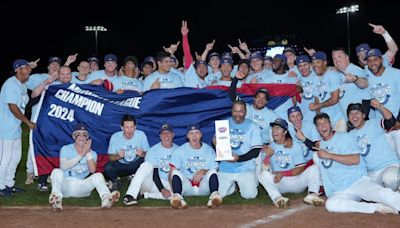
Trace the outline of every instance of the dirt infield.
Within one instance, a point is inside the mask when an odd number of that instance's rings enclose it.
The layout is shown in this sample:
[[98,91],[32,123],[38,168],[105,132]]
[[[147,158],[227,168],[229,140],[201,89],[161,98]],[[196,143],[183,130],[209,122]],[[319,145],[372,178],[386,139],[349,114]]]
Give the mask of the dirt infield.
[[313,227],[400,227],[400,216],[375,214],[370,215],[353,213],[345,214],[328,213],[324,208],[318,208],[304,205],[301,200],[297,200],[287,209],[279,209],[270,205],[266,206],[251,206],[247,205],[239,206],[223,206],[217,209],[209,209],[205,207],[190,207],[185,210],[176,210],[169,208],[117,207],[107,210],[103,210],[99,208],[92,208],[72,207],[64,206],[64,210],[59,213],[53,212],[50,207],[42,207],[0,208],[0,215],[1,227],[105,227],[109,228],[126,227],[187,227],[191,228],[198,227]]

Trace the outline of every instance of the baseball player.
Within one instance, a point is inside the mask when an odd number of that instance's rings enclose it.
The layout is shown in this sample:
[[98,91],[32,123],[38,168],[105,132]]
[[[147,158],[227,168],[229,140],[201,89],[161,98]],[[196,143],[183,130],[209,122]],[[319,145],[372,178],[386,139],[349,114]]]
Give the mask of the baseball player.
[[[361,157],[365,162],[369,177],[377,183],[385,187],[390,188],[395,191],[400,187],[398,186],[399,180],[399,167],[400,161],[395,151],[393,151],[385,137],[384,131],[381,127],[380,121],[373,119],[365,121],[365,111],[360,103],[353,103],[348,106],[347,113],[350,122],[353,128],[350,132],[357,144],[361,152]],[[371,101],[371,106],[375,107],[383,113],[385,119],[381,122],[387,123],[385,127],[391,128],[396,122],[391,112],[387,109],[375,99]]]
[[13,62],[13,67],[15,75],[7,79],[1,88],[0,95],[0,166],[0,196],[10,196],[14,193],[22,190],[15,187],[15,181],[14,181],[16,170],[21,159],[22,151],[21,134],[22,136],[21,123],[22,121],[31,129],[36,128],[36,124],[32,122],[24,116],[26,104],[28,103],[29,99],[27,91],[26,83],[31,72],[31,68],[27,60],[22,59],[18,59]]
[[286,47],[283,52],[282,54],[286,57],[287,61],[288,71],[291,72],[295,73],[295,74],[298,78],[300,75],[299,69],[295,66],[297,66],[296,62],[297,58],[295,49],[291,47]]
[[168,124],[163,124],[161,127],[159,135],[160,135],[161,142],[151,147],[149,151],[146,153],[145,162],[141,164],[130,184],[124,198],[125,205],[133,205],[137,203],[137,197],[140,191],[144,193],[144,198],[163,199],[170,199],[171,195],[171,189],[168,180],[168,174],[170,170],[169,165],[172,153],[179,147],[173,143],[174,135],[173,128]]
[[170,200],[171,206],[176,209],[182,209],[188,206],[183,197],[183,195],[206,195],[210,194],[207,204],[208,208],[214,208],[220,206],[222,203],[222,199],[218,192],[218,179],[217,172],[218,164],[215,160],[215,151],[207,144],[201,141],[202,137],[202,133],[199,124],[193,124],[188,126],[187,137],[189,141],[178,148],[172,155],[170,162],[170,180],[172,184],[173,195]]
[[210,85],[212,81],[206,80],[208,72],[207,66],[207,62],[202,60],[198,60],[195,64],[191,64],[190,66],[185,73],[183,85],[186,87],[197,88],[203,88]]
[[93,84],[100,85],[106,80],[112,83],[117,77],[118,72],[117,68],[118,64],[118,59],[116,55],[112,54],[106,54],[104,57],[104,70],[99,70],[91,72],[89,76],[92,81],[89,83]]
[[120,94],[127,90],[134,91],[141,93],[143,90],[143,86],[142,82],[137,79],[138,71],[138,61],[136,57],[134,56],[127,56],[124,61],[123,66],[121,70],[122,75],[113,80],[113,91],[118,93]]
[[[361,150],[357,147],[353,137],[346,133],[338,132],[333,131],[329,116],[325,113],[317,114],[314,119],[317,129],[322,138],[318,148],[314,147],[317,151],[314,159],[319,167],[326,195],[328,198],[325,205],[328,211],[345,213],[343,212],[375,213],[373,212],[398,214],[400,209],[400,193],[394,192],[389,188],[385,188],[374,182],[371,178],[367,176],[367,171],[363,159],[360,158]],[[362,199],[369,202],[360,202]]]
[[246,77],[245,82],[248,83],[260,83],[262,79],[268,76],[268,73],[271,71],[268,69],[264,69],[263,66],[263,58],[261,54],[257,52],[253,52],[255,53],[251,53],[250,58],[250,65],[253,71]]
[[101,199],[101,208],[109,208],[119,200],[120,193],[117,191],[110,192],[106,185],[106,183],[102,173],[95,173],[96,169],[97,153],[91,150],[92,139],[91,141],[86,125],[82,124],[77,124],[74,129],[72,136],[75,142],[62,147],[60,151],[60,167],[53,170],[51,174],[52,191],[49,197],[49,202],[54,210],[62,210],[62,198],[67,197],[86,197],[90,195],[93,189],[96,189]]
[[304,199],[305,203],[316,206],[321,206],[324,204],[324,200],[320,198],[318,193],[320,186],[319,171],[315,164],[305,169],[306,161],[304,158],[301,145],[294,140],[292,138],[288,130],[288,123],[283,119],[279,118],[269,125],[272,127],[272,134],[274,142],[270,143],[267,152],[268,156],[272,154],[269,159],[271,168],[271,172],[266,170],[262,171],[259,177],[259,181],[267,191],[275,206],[282,208],[288,207],[289,199],[280,194],[291,192],[297,193],[302,193],[307,187],[309,194]]
[[109,162],[104,167],[104,174],[112,183],[110,189],[113,190],[117,190],[120,188],[121,184],[117,177],[122,176],[127,176],[135,173],[144,160],[145,153],[149,150],[149,145],[147,137],[143,131],[136,129],[137,123],[134,116],[127,114],[122,117],[121,122],[121,131],[116,132],[111,136],[108,151]]
[[91,56],[93,57],[89,57],[87,61],[88,63],[89,61],[90,67],[90,73],[93,72],[98,71],[99,69],[99,65],[100,61],[99,60],[96,56]]

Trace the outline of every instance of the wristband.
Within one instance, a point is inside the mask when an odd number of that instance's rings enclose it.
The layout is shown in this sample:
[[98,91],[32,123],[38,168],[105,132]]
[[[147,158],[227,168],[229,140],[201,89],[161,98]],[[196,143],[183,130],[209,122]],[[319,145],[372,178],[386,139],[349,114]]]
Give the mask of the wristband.
[[91,152],[87,153],[86,152],[86,156],[87,160],[93,160],[93,157]]
[[381,35],[384,37],[386,43],[388,43],[392,41],[393,39],[387,31]]

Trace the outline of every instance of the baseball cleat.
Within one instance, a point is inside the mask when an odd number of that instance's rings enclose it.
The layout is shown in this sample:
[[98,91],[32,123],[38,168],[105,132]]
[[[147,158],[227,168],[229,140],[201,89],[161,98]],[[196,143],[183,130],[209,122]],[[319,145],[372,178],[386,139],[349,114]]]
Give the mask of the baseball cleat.
[[325,204],[325,200],[320,197],[315,193],[310,193],[303,199],[304,203],[315,206],[320,207],[318,206],[323,206]]
[[174,193],[170,200],[170,202],[171,206],[175,209],[184,209],[188,207],[187,203],[185,201],[181,195],[177,193]]
[[25,183],[26,185],[30,185],[30,184],[34,183],[34,173],[30,172],[27,172],[27,177]]
[[289,199],[281,196],[279,197],[277,197],[274,201],[274,205],[279,208],[284,208],[288,207],[289,203]]
[[62,211],[63,207],[62,209],[62,198],[55,193],[51,193],[49,197],[49,203],[51,204],[54,211]]
[[101,207],[104,208],[109,208],[116,203],[117,203],[120,197],[120,192],[118,191],[113,191],[112,193],[105,195],[102,198],[102,202]]
[[207,205],[210,208],[215,208],[219,207],[222,203],[222,199],[221,197],[217,191],[216,191],[212,193],[209,198]]
[[125,196],[123,200],[125,205],[128,206],[137,204],[137,200],[136,199],[135,200],[133,196],[129,195],[125,195]]
[[398,215],[399,213],[400,212],[395,209],[391,207],[381,203],[377,203],[376,206],[377,206],[376,208],[376,212],[378,212],[382,214],[393,214]]

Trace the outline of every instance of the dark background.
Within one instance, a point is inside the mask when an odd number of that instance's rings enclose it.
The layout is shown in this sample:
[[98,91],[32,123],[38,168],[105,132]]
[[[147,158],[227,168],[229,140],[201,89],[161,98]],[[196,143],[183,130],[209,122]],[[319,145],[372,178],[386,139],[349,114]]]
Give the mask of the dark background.
[[[216,38],[216,43],[214,49],[219,52],[228,51],[226,44],[238,45],[237,40],[239,38],[247,43],[249,47],[265,47],[268,41],[280,35],[281,38],[287,37],[291,38],[289,45],[295,43],[325,51],[329,56],[332,48],[339,46],[347,47],[347,29],[346,14],[336,15],[336,9],[354,4],[359,4],[359,11],[350,15],[351,47],[352,59],[355,63],[355,46],[363,42],[368,42],[370,46],[380,48],[383,52],[387,49],[384,39],[379,35],[374,34],[368,22],[383,25],[400,45],[400,29],[398,25],[400,10],[393,1],[287,1],[214,1],[212,0],[179,2],[167,1],[163,3],[152,1],[132,1],[128,2],[110,1],[105,3],[86,1],[75,2],[61,1],[46,2],[36,1],[25,2],[19,1],[9,1],[0,3],[2,13],[0,15],[1,27],[0,62],[1,84],[12,74],[12,62],[17,58],[24,58],[30,61],[40,58],[39,67],[31,73],[47,72],[46,66],[49,56],[60,56],[64,62],[69,54],[79,53],[77,63],[81,59],[85,59],[95,53],[95,32],[85,32],[85,25],[104,25],[109,31],[98,33],[98,56],[102,62],[104,55],[110,52],[118,55],[120,65],[126,55],[136,55],[142,62],[145,56],[154,55],[165,46],[181,40],[180,28],[183,18],[188,21],[190,43],[192,51],[202,52],[206,44]],[[182,52],[181,44],[176,55],[181,59]],[[394,67],[399,67],[400,61],[397,57]],[[76,68],[77,62],[71,67]]]

